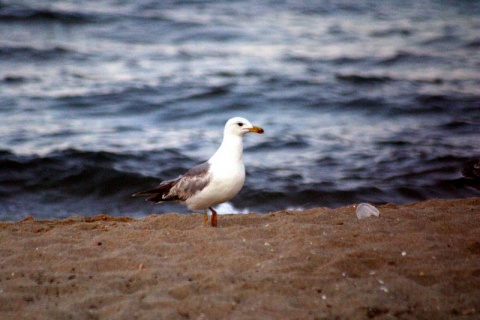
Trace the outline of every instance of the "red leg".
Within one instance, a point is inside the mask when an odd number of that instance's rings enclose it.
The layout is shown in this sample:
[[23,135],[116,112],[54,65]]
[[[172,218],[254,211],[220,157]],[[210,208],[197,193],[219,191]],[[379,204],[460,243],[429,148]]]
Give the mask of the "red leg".
[[210,209],[212,213],[211,222],[211,226],[213,227],[217,227],[217,212],[211,207],[208,208]]

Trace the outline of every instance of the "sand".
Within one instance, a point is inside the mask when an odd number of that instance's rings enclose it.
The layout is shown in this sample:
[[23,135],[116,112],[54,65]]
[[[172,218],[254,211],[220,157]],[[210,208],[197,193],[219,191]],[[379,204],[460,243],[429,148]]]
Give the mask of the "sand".
[[73,217],[65,220],[6,222],[0,223],[0,319],[393,319],[480,319],[480,198],[457,200],[434,200],[399,206],[391,204],[379,207],[382,216],[357,220],[354,205],[337,209],[319,208],[303,211],[283,211],[275,213],[219,216],[219,228],[205,227],[201,214],[174,214],[152,215],[143,219],[117,218],[106,215],[91,217]]

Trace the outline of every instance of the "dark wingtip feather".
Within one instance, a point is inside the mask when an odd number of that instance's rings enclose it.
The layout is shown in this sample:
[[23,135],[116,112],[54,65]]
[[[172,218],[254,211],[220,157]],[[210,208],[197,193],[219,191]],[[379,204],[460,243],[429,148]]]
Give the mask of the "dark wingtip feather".
[[139,191],[141,192],[137,192],[131,195],[133,197],[141,197],[150,195],[152,194],[147,192],[149,191]]
[[158,193],[146,199],[146,201],[150,201],[155,203],[159,203],[163,201],[164,201],[163,196],[163,194]]
[[138,192],[133,194],[132,197],[141,197],[148,196],[150,197],[145,200],[149,201],[158,202],[164,201],[163,196],[169,191],[171,187],[175,184],[176,180],[172,180],[164,182],[157,187],[153,189],[146,190]]

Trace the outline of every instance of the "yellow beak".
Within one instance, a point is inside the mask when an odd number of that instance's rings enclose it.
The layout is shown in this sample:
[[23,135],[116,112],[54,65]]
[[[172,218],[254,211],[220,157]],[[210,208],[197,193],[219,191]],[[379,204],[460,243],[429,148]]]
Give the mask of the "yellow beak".
[[257,133],[259,134],[263,134],[264,132],[264,131],[261,127],[255,126],[254,126],[248,130],[251,132]]

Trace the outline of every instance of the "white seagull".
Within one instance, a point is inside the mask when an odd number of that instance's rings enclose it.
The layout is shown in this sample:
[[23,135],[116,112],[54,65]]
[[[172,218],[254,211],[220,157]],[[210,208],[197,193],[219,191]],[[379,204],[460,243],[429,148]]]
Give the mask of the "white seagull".
[[253,126],[247,119],[239,117],[235,117],[228,120],[225,126],[222,143],[213,156],[208,161],[194,167],[182,175],[175,179],[162,182],[159,186],[153,189],[134,193],[133,197],[148,196],[147,201],[151,201],[155,203],[161,203],[167,201],[172,201],[179,202],[187,206],[191,210],[204,210],[204,223],[208,224],[207,208],[212,211],[211,222],[212,227],[217,227],[217,213],[212,206],[231,200],[241,189],[245,180],[245,169],[243,159],[243,137],[246,133],[253,132],[261,134],[265,131],[257,126]]

